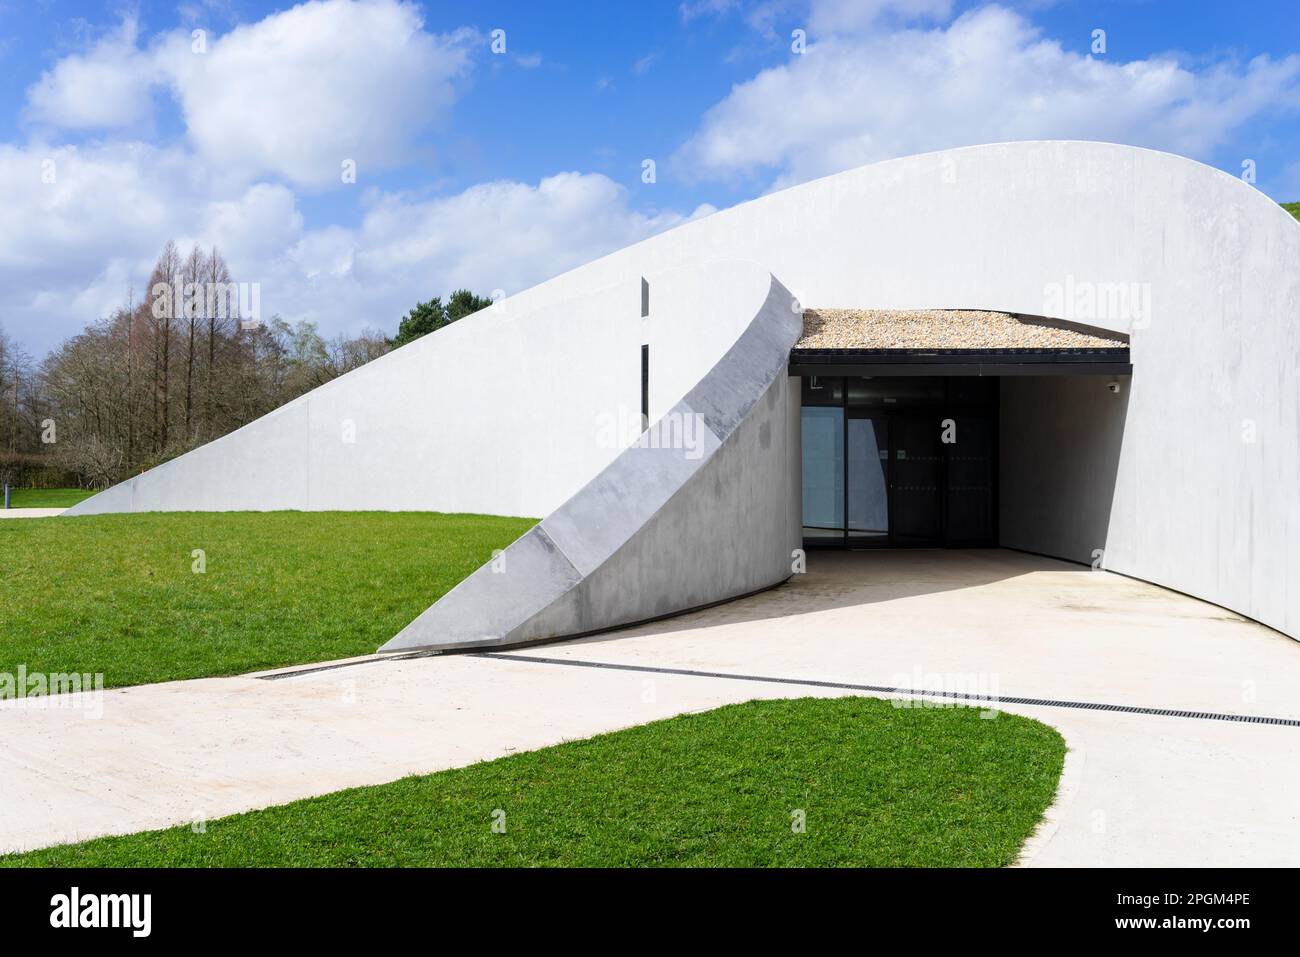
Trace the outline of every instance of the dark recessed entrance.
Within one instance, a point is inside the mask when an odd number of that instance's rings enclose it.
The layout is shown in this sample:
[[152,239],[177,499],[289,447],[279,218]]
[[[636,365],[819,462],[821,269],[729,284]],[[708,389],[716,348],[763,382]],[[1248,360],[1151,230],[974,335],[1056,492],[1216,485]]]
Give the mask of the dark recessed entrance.
[[985,546],[996,544],[996,454],[999,378],[975,376],[880,377],[804,375],[802,389],[803,522],[805,544],[818,547]]

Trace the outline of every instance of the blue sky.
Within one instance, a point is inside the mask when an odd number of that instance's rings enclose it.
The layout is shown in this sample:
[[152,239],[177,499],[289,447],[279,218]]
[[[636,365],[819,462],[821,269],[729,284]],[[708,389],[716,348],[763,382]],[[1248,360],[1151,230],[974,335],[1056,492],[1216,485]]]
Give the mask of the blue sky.
[[[264,311],[317,322],[326,333],[352,332],[367,324],[391,330],[411,302],[461,286],[512,292],[646,235],[755,195],[864,162],[970,143],[1036,138],[1103,139],[1172,150],[1239,175],[1243,160],[1254,160],[1258,187],[1280,201],[1300,198],[1300,7],[1292,0],[1238,6],[1205,0],[1139,0],[977,3],[931,0],[700,0],[639,3],[452,2],[415,4],[389,0],[328,0],[303,6],[234,0],[106,4],[50,0],[0,0],[0,180],[9,200],[0,206],[0,328],[37,356],[144,286],[150,264],[165,240],[220,246],[240,279],[263,284]],[[356,183],[342,182],[340,164],[356,160]],[[791,32],[806,30],[806,52],[792,52]],[[646,158],[656,161],[655,183],[641,181]],[[1097,29],[1105,30],[1105,52],[1089,53]],[[490,49],[495,29],[505,30],[505,53]],[[53,183],[37,175],[47,160],[57,172]]]

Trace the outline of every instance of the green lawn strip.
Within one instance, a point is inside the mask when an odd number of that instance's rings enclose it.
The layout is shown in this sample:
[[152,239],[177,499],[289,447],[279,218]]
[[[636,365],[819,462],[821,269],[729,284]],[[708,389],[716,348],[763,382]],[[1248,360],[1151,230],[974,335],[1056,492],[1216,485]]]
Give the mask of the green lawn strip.
[[1280,205],[1289,212],[1298,220],[1300,220],[1300,202],[1294,202],[1290,203],[1284,203]]
[[[270,513],[152,513],[0,522],[0,672],[14,673],[22,663],[29,672],[103,673],[106,687],[234,673],[371,653],[447,591],[534,524],[532,519],[428,513]],[[195,573],[194,550],[204,551],[205,572]]]
[[[46,489],[34,489],[17,488],[11,489],[10,508],[68,508],[95,494],[94,490],[87,490],[68,488]],[[4,504],[0,499],[0,505]]]
[[[896,707],[888,700],[849,698],[751,701],[453,770],[333,794],[208,822],[202,834],[187,826],[62,846],[0,858],[0,866],[997,866],[1012,862],[1053,798],[1063,764],[1065,744],[1054,728],[1005,712],[989,720],[971,708]],[[504,811],[505,834],[491,830],[497,810]],[[805,814],[806,832],[791,828],[795,811]]]

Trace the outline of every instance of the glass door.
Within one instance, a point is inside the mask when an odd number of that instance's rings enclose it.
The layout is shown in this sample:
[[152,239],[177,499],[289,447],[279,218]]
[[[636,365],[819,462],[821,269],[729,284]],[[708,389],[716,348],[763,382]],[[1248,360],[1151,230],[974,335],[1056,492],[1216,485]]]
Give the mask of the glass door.
[[802,492],[803,536],[810,543],[842,543],[844,536],[844,416],[842,406],[805,406],[801,409],[802,449]]
[[982,546],[997,543],[997,379],[976,377],[804,377],[802,389],[802,499],[804,543],[813,546]]

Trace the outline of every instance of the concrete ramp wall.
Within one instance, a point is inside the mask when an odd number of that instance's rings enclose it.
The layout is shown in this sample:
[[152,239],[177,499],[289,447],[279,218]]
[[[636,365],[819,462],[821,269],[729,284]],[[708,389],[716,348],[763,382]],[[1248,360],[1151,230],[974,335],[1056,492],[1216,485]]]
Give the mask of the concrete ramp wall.
[[[560,506],[639,436],[641,420],[641,349],[650,346],[650,417],[657,420],[682,399],[735,343],[768,297],[771,274],[750,262],[704,262],[673,268],[505,300],[382,357],[311,392],[240,429],[78,504],[67,515],[138,511],[305,510],[416,510],[544,517]],[[649,316],[641,316],[641,276],[651,288]]]
[[[787,358],[802,324],[789,293],[770,277],[767,297],[735,344],[686,396],[572,498],[493,560],[468,577],[380,650],[453,649],[510,645],[602,630],[736,597],[779,583],[790,576],[794,550],[800,546],[800,464],[798,380],[787,377]],[[675,438],[692,430],[703,439],[687,448]]]

